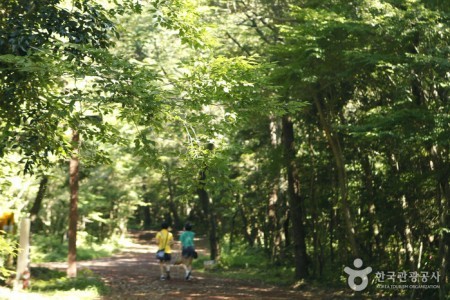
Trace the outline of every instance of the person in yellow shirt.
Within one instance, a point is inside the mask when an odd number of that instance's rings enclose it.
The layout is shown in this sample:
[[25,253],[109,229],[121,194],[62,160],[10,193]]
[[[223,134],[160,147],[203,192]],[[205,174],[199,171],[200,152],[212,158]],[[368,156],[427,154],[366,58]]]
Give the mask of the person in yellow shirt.
[[164,250],[164,257],[159,259],[160,269],[160,275],[161,273],[160,279],[163,280],[170,279],[170,270],[171,250],[171,246],[173,243],[173,234],[169,230],[169,225],[166,221],[161,224],[161,229],[156,235],[156,242],[158,246],[158,250]]

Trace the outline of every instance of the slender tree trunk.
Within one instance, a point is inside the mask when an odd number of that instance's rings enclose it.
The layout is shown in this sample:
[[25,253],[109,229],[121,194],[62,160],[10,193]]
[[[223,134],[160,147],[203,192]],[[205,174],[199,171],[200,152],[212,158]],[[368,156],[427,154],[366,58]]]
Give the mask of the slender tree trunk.
[[347,178],[343,153],[337,135],[332,130],[327,120],[321,104],[317,96],[313,98],[318,112],[320,122],[324,131],[332,151],[335,161],[338,174],[338,179],[340,196],[346,228],[347,237],[349,242],[352,254],[355,257],[359,257],[359,251],[356,240],[356,235],[348,201]]
[[31,229],[37,230],[33,227],[35,227],[39,212],[42,206],[42,202],[44,198],[48,183],[48,179],[49,179],[48,175],[43,175],[40,181],[38,192],[32,207],[30,210]]
[[[238,214],[238,210],[236,210],[233,215],[231,219],[230,237],[229,244],[229,251],[232,251],[234,244],[235,221]],[[236,197],[239,198],[239,196]]]
[[77,276],[76,256],[77,249],[76,245],[77,235],[77,229],[78,213],[77,209],[78,203],[79,177],[79,161],[78,152],[80,136],[77,130],[73,130],[72,143],[74,150],[70,161],[69,172],[70,195],[69,218],[68,243],[68,262],[67,275],[70,279]]
[[313,276],[316,277],[321,275],[321,262],[322,258],[320,254],[321,252],[321,245],[319,229],[318,214],[319,211],[318,206],[317,199],[315,196],[314,188],[315,189],[314,183],[312,178],[310,185],[311,193],[311,200],[313,201],[312,210],[312,229],[314,256]]
[[314,150],[311,138],[311,134],[309,134],[308,142],[310,151],[311,159],[311,168],[310,173],[311,175],[309,187],[310,195],[310,200],[312,204],[312,222],[313,240],[314,258],[313,275],[314,277],[321,276],[322,273],[323,253],[320,230],[319,215],[320,210],[319,207],[319,203],[318,199],[316,195],[316,183],[317,179],[316,162],[315,158],[313,154]]
[[284,116],[282,120],[282,125],[284,153],[285,164],[287,169],[289,205],[290,207],[291,223],[293,231],[294,250],[295,260],[295,275],[297,279],[307,278],[308,273],[307,257],[306,246],[306,237],[303,213],[303,205],[304,199],[301,194],[298,168],[295,160],[296,156],[296,152],[294,140],[294,133],[293,124],[289,116]]
[[277,212],[278,196],[278,185],[279,184],[275,183],[272,189],[272,191],[269,197],[268,212],[268,230],[269,238],[268,238],[270,246],[271,257],[271,261],[274,262],[279,255],[281,248],[281,240],[280,236],[281,232],[280,231],[281,229],[279,225],[279,220]]
[[[376,208],[374,200],[376,196],[375,194],[373,174],[368,155],[363,155],[361,162],[362,167],[364,174],[364,180],[363,180],[366,192],[366,200],[368,204],[369,228],[369,232],[370,240],[367,242],[369,243],[370,255],[372,258],[374,253],[379,254],[382,248],[380,238],[380,226],[377,220],[376,213]],[[371,238],[374,237],[374,239]]]
[[166,165],[166,172],[167,182],[169,194],[169,208],[173,216],[175,228],[179,228],[180,230],[181,223],[175,202],[175,187],[172,180],[169,167],[170,166]]
[[414,252],[414,240],[411,228],[411,221],[409,215],[409,206],[407,198],[404,194],[401,198],[401,203],[403,210],[403,214],[405,223],[404,234],[404,243],[406,250],[407,258],[407,262],[409,265],[410,270],[415,271],[416,269],[415,259]]
[[26,276],[30,275],[29,271],[29,267],[30,261],[29,262],[30,242],[30,218],[22,218],[20,225],[19,245],[19,250],[17,259],[16,278],[14,285],[15,288],[29,288],[28,284],[29,279],[23,281],[22,287],[19,286],[22,276],[26,275]]
[[[271,261],[274,262],[278,258],[281,251],[281,227],[279,214],[277,209],[280,205],[279,193],[280,177],[280,173],[278,169],[275,175],[275,179],[273,183],[272,190],[268,200],[268,204],[267,221],[268,225],[269,245],[271,253]],[[270,131],[271,145],[274,150],[280,145],[279,136],[279,126],[277,125],[277,121],[274,117],[270,117]]]
[[336,215],[336,211],[334,207],[332,205],[330,208],[330,212],[329,231],[329,244],[330,250],[329,248],[330,254],[330,259],[331,263],[333,263],[335,259],[334,246],[333,248],[334,236],[335,223]]
[[[402,232],[400,233],[402,238],[403,246],[406,250],[406,262],[411,271],[415,271],[416,269],[414,253],[414,239],[411,228],[412,221],[410,216],[409,207],[409,202],[408,195],[404,194],[399,199],[402,210],[401,217],[403,220],[404,227]],[[394,154],[390,155],[390,156],[393,172],[396,176],[400,176],[400,166]]]
[[255,215],[251,215],[250,218],[250,235],[252,240],[256,242],[259,247],[262,247],[262,242],[260,236],[260,231],[258,227],[258,221],[256,216]]
[[[151,214],[149,205],[140,205],[139,208],[140,216],[140,220],[144,221],[143,222],[143,226],[144,230],[149,230],[151,227]],[[151,202],[150,196],[147,192],[147,185],[144,183],[142,187],[143,191],[143,196],[145,204],[147,204]],[[146,179],[144,176],[144,180]]]
[[151,228],[151,215],[150,208],[147,206],[142,206],[141,208],[143,215],[143,226],[145,230],[147,230]]
[[[215,260],[219,254],[219,249],[217,236],[217,232],[216,219],[214,213],[213,208],[210,202],[210,198],[205,188],[206,180],[206,166],[205,169],[201,170],[199,176],[199,186],[197,189],[197,193],[199,197],[202,207],[205,218],[208,220],[208,228],[210,247],[210,256],[211,260]],[[210,145],[210,150],[212,150],[212,145]]]
[[255,241],[251,233],[248,232],[249,223],[247,217],[243,208],[242,205],[239,205],[239,212],[240,212],[243,224],[242,233],[243,233],[246,240],[250,247],[253,247],[255,243]]
[[290,218],[291,218],[290,208],[288,208],[286,212],[285,218],[283,224],[284,240],[284,244],[285,248],[287,248],[291,246],[291,235],[289,231]]

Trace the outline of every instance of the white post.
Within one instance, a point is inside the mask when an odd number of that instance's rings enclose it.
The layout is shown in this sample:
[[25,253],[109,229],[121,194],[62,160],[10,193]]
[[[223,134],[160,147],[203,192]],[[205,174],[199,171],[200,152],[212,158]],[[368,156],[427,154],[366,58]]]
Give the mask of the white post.
[[24,273],[25,272],[29,272],[28,268],[29,262],[29,251],[30,245],[29,241],[30,231],[30,218],[22,218],[20,225],[20,236],[18,256],[17,263],[17,268],[16,279],[14,287],[16,289],[21,289],[20,282]]

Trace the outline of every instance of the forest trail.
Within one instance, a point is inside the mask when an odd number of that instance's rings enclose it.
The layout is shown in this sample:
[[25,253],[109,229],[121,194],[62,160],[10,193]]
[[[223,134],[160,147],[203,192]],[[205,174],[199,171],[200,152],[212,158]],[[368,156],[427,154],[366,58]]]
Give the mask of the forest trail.
[[[164,299],[287,299],[343,299],[337,294],[313,289],[300,291],[287,288],[278,287],[254,281],[247,281],[217,277],[213,272],[199,272],[193,269],[193,279],[189,281],[184,280],[184,269],[180,266],[172,266],[171,273],[171,280],[159,281],[159,266],[155,258],[156,246],[153,240],[155,232],[139,232],[131,234],[133,243],[126,246],[122,252],[111,257],[87,261],[78,261],[78,269],[87,268],[100,275],[111,289],[110,295],[100,298],[105,300],[120,299],[147,299],[151,300]],[[66,263],[47,263],[39,265],[56,269],[66,269]],[[206,249],[198,242],[197,247],[199,254],[206,254]],[[176,244],[174,254],[179,251]],[[271,276],[269,271],[266,276]]]

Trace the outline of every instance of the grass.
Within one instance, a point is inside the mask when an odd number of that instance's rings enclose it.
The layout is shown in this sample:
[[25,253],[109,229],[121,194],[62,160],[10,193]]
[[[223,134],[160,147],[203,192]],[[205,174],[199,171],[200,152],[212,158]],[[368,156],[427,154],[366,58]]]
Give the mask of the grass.
[[[209,270],[219,276],[233,279],[257,281],[280,286],[291,286],[295,284],[293,267],[280,265],[278,266],[271,263],[269,257],[264,251],[265,250],[256,247],[252,248],[247,247],[245,244],[240,244],[231,250],[227,249],[222,249],[221,255],[215,267]],[[193,265],[194,269],[199,270],[204,269],[203,263],[209,259],[209,257],[202,256],[195,260]],[[268,272],[270,269],[270,275]]]
[[66,299],[89,300],[100,299],[105,295],[109,294],[109,289],[100,278],[87,269],[79,269],[77,278],[67,278],[66,273],[60,271],[39,267],[31,268],[31,288],[26,290],[19,291],[15,291],[5,287],[0,287],[0,300],[13,299],[40,300],[44,299],[61,300]]
[[[46,262],[61,262],[67,260],[68,250],[68,246],[67,241],[62,241],[50,236],[35,235],[33,238],[31,250],[31,261],[35,263]],[[119,251],[124,241],[120,241],[116,239],[112,239],[99,242],[92,238],[86,235],[86,233],[80,232],[77,239],[77,260],[87,260],[110,256]]]
[[[240,269],[219,269],[215,272],[221,276],[235,279],[244,280],[257,281],[278,286],[291,286],[296,283],[293,277],[293,271],[291,268],[283,267],[273,267],[269,269],[252,268]],[[266,272],[270,269],[270,273]]]
[[[0,299],[89,299],[99,299],[104,295],[108,294],[109,290],[105,283],[89,269],[79,269],[76,278],[68,278],[65,272],[39,267],[31,268],[31,289],[18,292],[5,289],[0,290]],[[68,250],[67,241],[58,240],[53,237],[47,236],[33,235],[31,251],[31,260],[33,263],[46,262],[63,262],[67,260],[67,254]],[[101,243],[81,232],[77,241],[77,260],[86,260],[110,256],[120,250],[121,245],[128,241],[117,240],[107,240]]]
[[80,269],[76,278],[68,278],[65,272],[58,271],[39,267],[31,269],[32,277],[33,281],[31,287],[31,291],[46,294],[52,294],[70,291],[71,293],[76,291],[81,292],[87,292],[92,296],[97,297],[108,293],[108,288],[102,280],[91,271],[88,269]]

